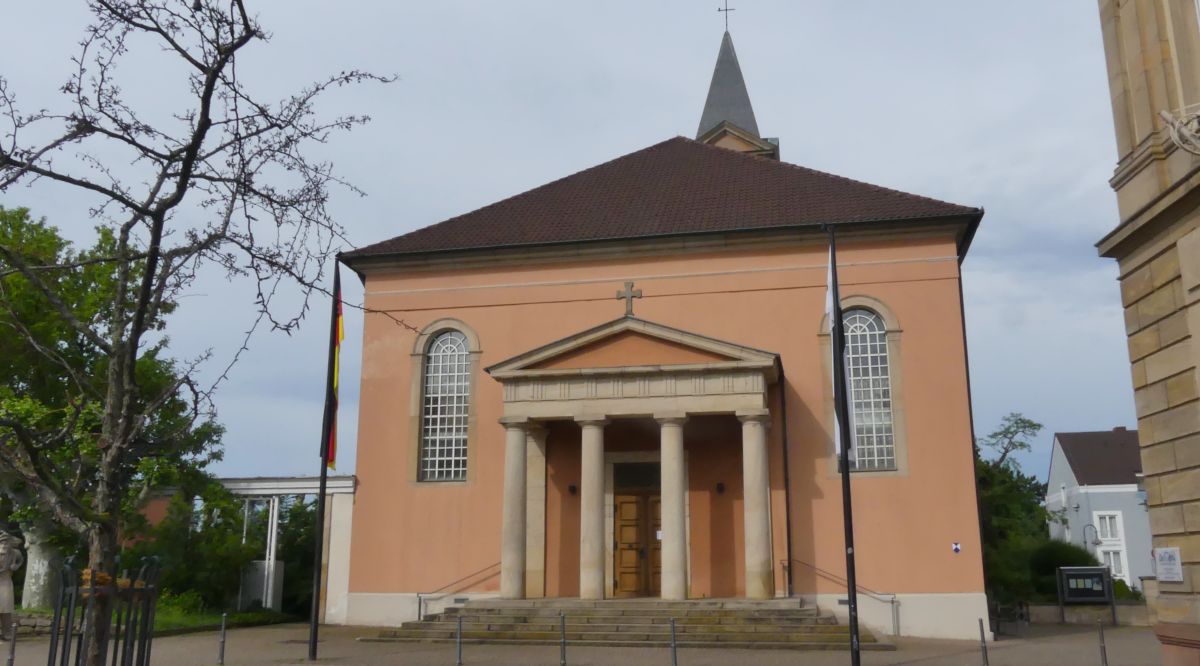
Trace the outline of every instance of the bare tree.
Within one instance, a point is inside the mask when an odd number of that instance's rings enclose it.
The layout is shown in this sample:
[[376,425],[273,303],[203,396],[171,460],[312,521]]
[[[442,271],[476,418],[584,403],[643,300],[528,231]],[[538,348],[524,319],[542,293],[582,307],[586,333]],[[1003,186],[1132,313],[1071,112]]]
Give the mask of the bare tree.
[[[153,414],[164,402],[186,396],[198,417],[208,409],[214,384],[202,385],[196,370],[206,356],[177,364],[172,381],[151,391],[138,379],[138,361],[154,344],[165,313],[207,264],[253,281],[259,322],[289,332],[299,324],[336,248],[345,245],[342,229],[326,208],[332,186],[349,186],[335,175],[330,163],[306,158],[306,152],[338,130],[348,130],[369,120],[357,114],[320,120],[314,105],[321,93],[349,84],[391,79],[349,70],[319,81],[282,100],[261,100],[239,81],[237,64],[249,45],[269,39],[242,0],[88,0],[92,17],[63,90],[69,102],[59,111],[23,112],[8,81],[0,82],[0,172],[0,193],[25,182],[42,181],[92,194],[97,202],[90,212],[103,232],[111,234],[110,252],[44,265],[11,247],[0,245],[0,277],[13,274],[28,282],[75,335],[74,344],[104,358],[106,371],[98,379],[87,376],[54,349],[37,350],[60,365],[74,386],[69,412],[50,429],[17,413],[0,413],[0,473],[19,480],[47,515],[87,540],[89,568],[114,576],[120,525],[122,472],[147,452],[136,443]],[[155,43],[184,73],[187,99],[165,122],[128,103],[119,83],[120,66],[133,53],[158,56],[146,43]],[[116,292],[99,317],[83,320],[56,292],[53,276],[101,264],[113,268]],[[64,469],[47,453],[67,439],[93,438],[97,458],[82,486],[64,479]],[[86,663],[102,664],[110,610],[99,603],[87,624],[94,633]],[[302,296],[300,304],[281,312],[272,299],[281,290]],[[97,415],[95,428],[80,427],[90,413]]]

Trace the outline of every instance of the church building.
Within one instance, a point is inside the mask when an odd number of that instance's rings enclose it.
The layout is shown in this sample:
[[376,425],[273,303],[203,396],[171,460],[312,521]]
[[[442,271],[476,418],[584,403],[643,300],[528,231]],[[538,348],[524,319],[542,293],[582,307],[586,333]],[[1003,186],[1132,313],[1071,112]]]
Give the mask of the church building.
[[725,33],[695,138],[673,137],[469,213],[342,255],[366,286],[357,460],[347,592],[327,620],[362,625],[397,625],[430,608],[472,599],[799,599],[834,613],[845,613],[845,558],[840,477],[835,455],[830,330],[825,311],[829,247],[826,227],[836,228],[856,445],[852,478],[861,622],[876,633],[977,639],[979,618],[987,618],[973,459],[971,414],[960,268],[984,212],[782,162],[779,141],[760,132],[730,35]]

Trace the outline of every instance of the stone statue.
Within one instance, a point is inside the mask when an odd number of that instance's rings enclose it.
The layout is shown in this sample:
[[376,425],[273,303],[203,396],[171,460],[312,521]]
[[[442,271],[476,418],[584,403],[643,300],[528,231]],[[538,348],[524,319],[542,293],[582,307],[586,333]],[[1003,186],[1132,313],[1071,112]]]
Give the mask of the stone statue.
[[20,568],[24,562],[24,557],[20,549],[22,543],[21,539],[6,532],[0,531],[0,639],[7,640],[12,640],[14,607],[15,603],[12,579],[12,572]]

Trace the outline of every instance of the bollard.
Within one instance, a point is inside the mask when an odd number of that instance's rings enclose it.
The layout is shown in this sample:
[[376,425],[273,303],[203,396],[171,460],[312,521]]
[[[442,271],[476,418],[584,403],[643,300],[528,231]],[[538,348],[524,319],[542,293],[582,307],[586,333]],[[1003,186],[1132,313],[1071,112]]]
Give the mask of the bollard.
[[982,655],[982,666],[989,666],[988,651],[986,641],[986,636],[984,626],[984,622],[981,617],[978,621],[979,627],[981,651]]
[[462,649],[462,637],[463,633],[462,626],[463,621],[461,613],[457,617],[456,648],[456,666],[463,666]]
[[567,666],[566,651],[565,617],[565,615],[561,610],[559,614],[560,620],[560,666]]
[[224,666],[224,660],[226,641],[226,635],[227,613],[223,613],[222,617],[219,637],[218,666]]
[[676,624],[676,620],[672,617],[670,621],[671,639],[671,662],[672,666],[678,666],[677,655]]
[[20,624],[19,619],[15,618],[11,630],[11,636],[9,639],[9,648],[5,666],[14,666],[15,662],[15,653],[18,631]]
[[1099,638],[1099,642],[1101,662],[1101,666],[1108,666],[1104,633],[1103,624],[1101,620],[1097,620]]

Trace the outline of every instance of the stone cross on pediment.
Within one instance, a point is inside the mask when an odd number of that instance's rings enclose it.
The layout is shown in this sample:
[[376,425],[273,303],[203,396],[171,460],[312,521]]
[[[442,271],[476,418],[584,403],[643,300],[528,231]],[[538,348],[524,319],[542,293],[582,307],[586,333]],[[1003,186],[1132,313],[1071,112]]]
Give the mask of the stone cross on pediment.
[[617,292],[616,297],[619,300],[625,300],[626,304],[625,316],[633,316],[633,299],[638,299],[642,298],[642,290],[638,289],[634,289],[634,282],[628,281],[624,283],[624,289]]

